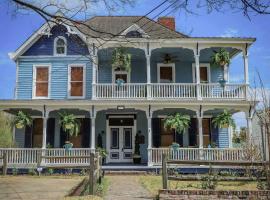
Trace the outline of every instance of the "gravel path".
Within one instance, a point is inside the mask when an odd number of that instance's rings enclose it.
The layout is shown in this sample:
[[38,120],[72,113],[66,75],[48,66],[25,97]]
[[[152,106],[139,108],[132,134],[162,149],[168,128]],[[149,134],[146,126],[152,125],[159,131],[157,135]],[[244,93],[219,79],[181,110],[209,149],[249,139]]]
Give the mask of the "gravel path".
[[109,188],[107,192],[107,197],[106,195],[105,200],[148,200],[153,199],[150,195],[147,190],[140,185],[138,176],[126,176],[117,175],[113,176],[108,176],[110,183],[110,184]]

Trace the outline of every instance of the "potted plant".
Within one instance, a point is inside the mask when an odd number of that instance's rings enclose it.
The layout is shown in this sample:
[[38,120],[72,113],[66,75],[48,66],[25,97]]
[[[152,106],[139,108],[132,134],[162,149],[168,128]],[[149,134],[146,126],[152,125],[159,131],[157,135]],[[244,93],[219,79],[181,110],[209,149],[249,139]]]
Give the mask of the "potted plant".
[[[223,69],[225,65],[229,65],[230,63],[230,55],[228,51],[225,50],[227,49],[222,48],[218,51],[214,51],[214,53],[211,58],[212,62],[212,64],[219,65],[221,66],[223,70],[225,69]],[[223,78],[223,79],[219,81],[219,82],[222,88],[223,87],[224,87],[227,81]]]
[[[63,130],[67,133],[68,139],[69,137],[70,136],[77,136],[80,131],[80,123],[78,119],[77,120],[74,114],[70,114],[66,112],[62,112],[64,113],[59,113],[60,119],[59,124],[62,126]],[[65,145],[69,146],[71,145],[66,145],[70,143],[69,141],[64,142],[66,143]]]
[[[165,119],[164,123],[164,127],[167,128],[168,128],[174,131],[175,140],[176,142],[176,134],[182,134],[187,127],[189,127],[190,121],[190,117],[187,115],[183,115],[179,113],[174,113],[176,114],[170,115]],[[175,150],[177,150],[179,147],[179,143],[177,146],[176,144],[178,143],[174,143],[170,146]]]
[[118,86],[124,86],[122,85],[126,82],[122,79],[118,79],[117,78],[116,83]]
[[125,71],[130,72],[131,68],[131,54],[127,53],[126,48],[122,47],[119,47],[114,49],[112,55],[112,67],[114,68],[118,68]]
[[98,146],[97,151],[98,151],[100,156],[101,156],[102,160],[102,164],[106,163],[105,162],[105,160],[108,154],[106,150],[106,149],[99,147]]
[[140,144],[139,137],[140,137],[138,133],[137,133],[135,137],[135,148],[133,156],[133,163],[136,164],[140,164],[141,162],[140,148]]
[[218,51],[214,51],[214,53],[211,58],[213,64],[220,65],[222,67],[223,67],[227,64],[228,66],[230,63],[230,55],[228,51],[225,50],[227,49],[222,48]]
[[174,142],[173,142],[171,146],[171,148],[175,151],[177,151],[179,149],[180,145],[178,143]]
[[26,113],[22,112],[24,111],[19,111],[15,117],[14,122],[14,123],[16,127],[16,128],[21,129],[25,127],[26,126],[30,126],[32,125],[32,121],[33,121],[31,117]]
[[214,118],[213,118],[212,122],[215,127],[218,128],[216,127],[223,128],[229,128],[227,127],[232,126],[235,130],[236,125],[234,119],[232,118],[232,114],[230,113],[226,110],[223,111],[223,112],[218,115]]

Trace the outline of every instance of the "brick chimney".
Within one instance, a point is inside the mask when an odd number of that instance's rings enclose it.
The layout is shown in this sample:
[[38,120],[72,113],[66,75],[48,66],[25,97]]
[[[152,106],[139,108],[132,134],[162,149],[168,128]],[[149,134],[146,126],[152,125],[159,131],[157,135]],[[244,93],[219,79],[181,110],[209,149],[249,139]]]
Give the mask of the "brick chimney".
[[175,30],[175,18],[173,17],[161,17],[159,18],[158,19],[158,23],[161,24],[166,27],[172,30]]

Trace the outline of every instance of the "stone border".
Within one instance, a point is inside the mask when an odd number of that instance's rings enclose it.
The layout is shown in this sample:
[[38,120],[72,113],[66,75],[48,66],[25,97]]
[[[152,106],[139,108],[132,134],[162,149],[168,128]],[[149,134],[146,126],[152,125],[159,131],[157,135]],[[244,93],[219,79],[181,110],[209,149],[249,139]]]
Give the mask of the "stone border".
[[228,191],[218,190],[220,191],[212,190],[169,190],[161,189],[163,190],[159,190],[159,198],[160,200],[164,200],[189,199],[206,199],[204,198],[213,199],[263,199],[269,199],[270,195],[270,190],[262,190],[254,191],[256,190],[250,191]]

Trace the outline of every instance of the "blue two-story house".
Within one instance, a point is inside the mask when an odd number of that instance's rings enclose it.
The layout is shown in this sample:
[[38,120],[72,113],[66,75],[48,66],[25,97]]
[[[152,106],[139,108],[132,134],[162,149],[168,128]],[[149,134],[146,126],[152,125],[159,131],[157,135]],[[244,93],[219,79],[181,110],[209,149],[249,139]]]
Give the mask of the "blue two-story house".
[[[251,116],[252,104],[248,98],[249,81],[248,68],[248,49],[256,39],[252,38],[190,37],[175,30],[175,22],[173,17],[160,17],[157,22],[146,17],[132,16],[103,16],[91,18],[85,22],[92,30],[80,25],[76,26],[66,23],[46,23],[32,35],[14,52],[9,54],[16,64],[16,87],[14,100],[1,100],[0,109],[15,115],[19,111],[23,111],[29,114],[33,119],[33,126],[14,130],[14,137],[18,147],[15,151],[32,155],[18,162],[34,162],[35,152],[41,149],[55,155],[61,155],[66,136],[59,123],[59,112],[65,111],[76,115],[81,123],[79,136],[68,138],[73,144],[74,155],[80,155],[89,151],[94,151],[99,145],[108,151],[106,163],[131,163],[134,151],[136,134],[140,134],[140,153],[142,157],[142,162],[150,166],[160,164],[162,154],[170,151],[169,146],[174,142],[180,144],[179,152],[173,156],[178,159],[191,159],[206,158],[226,160],[240,159],[241,150],[231,148],[232,133],[231,128],[215,128],[210,120],[226,109],[233,113],[241,111],[246,113],[249,130],[251,131]],[[243,52],[243,64],[244,72],[243,76],[245,81],[241,84],[231,84],[229,76],[229,66],[222,68],[211,63],[211,58],[213,51],[224,47],[230,54],[231,58]],[[164,127],[164,118],[176,112],[191,116],[190,127],[182,134],[175,134]],[[131,56],[131,70],[123,70],[112,66],[112,53],[114,49],[119,47],[125,47]],[[221,85],[220,80],[227,80],[225,86]],[[121,85],[115,82],[119,79],[124,80]]]

